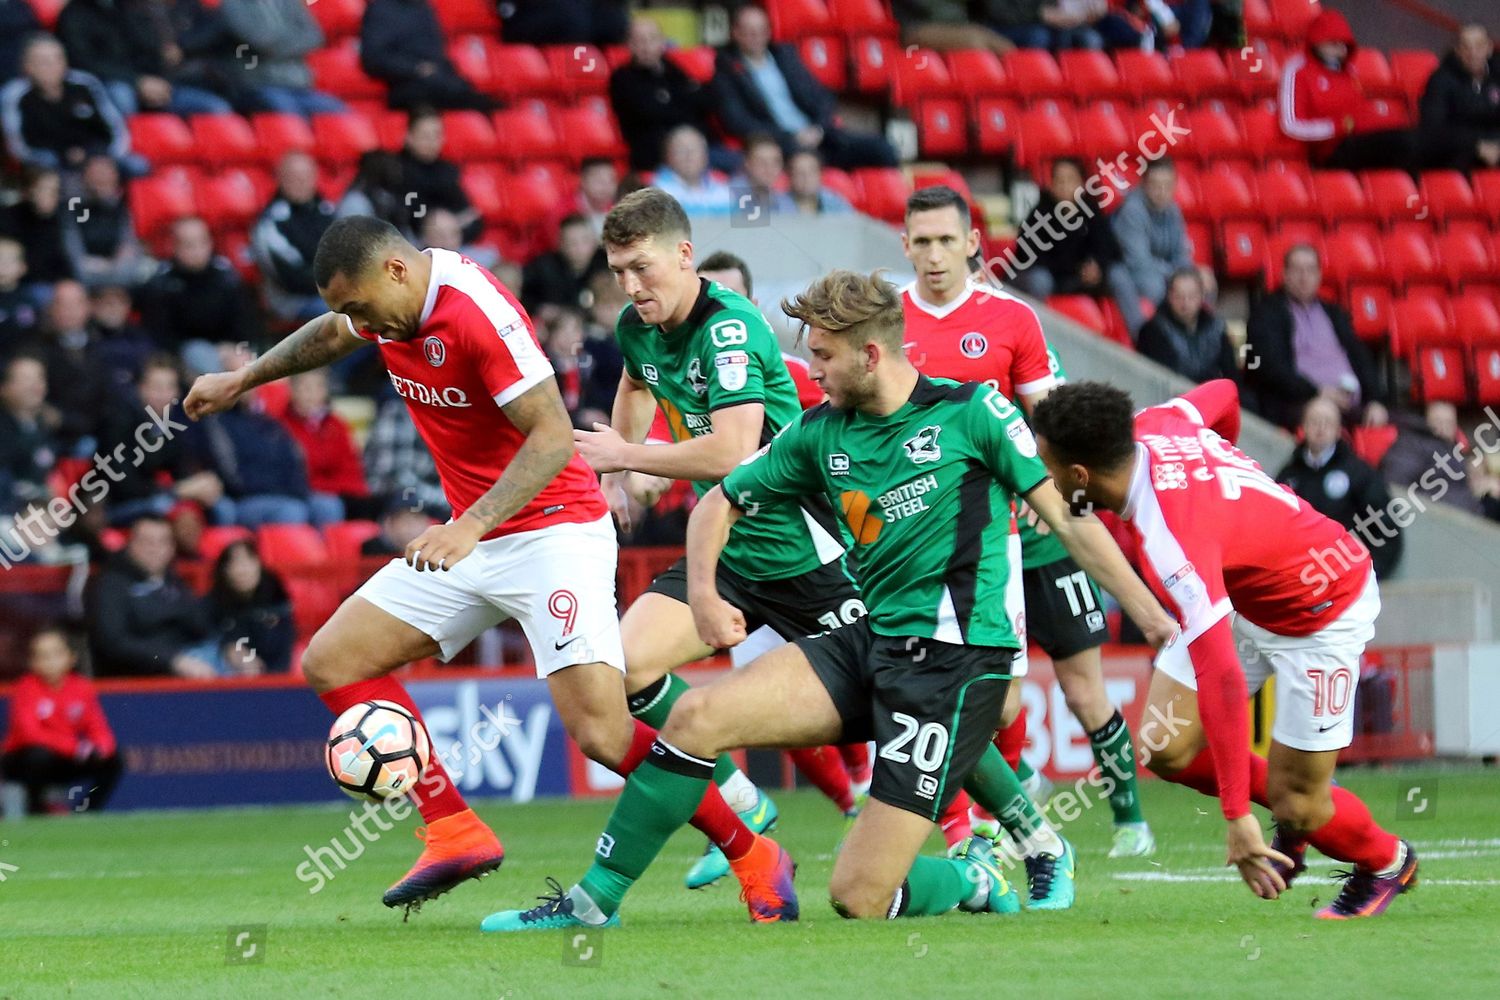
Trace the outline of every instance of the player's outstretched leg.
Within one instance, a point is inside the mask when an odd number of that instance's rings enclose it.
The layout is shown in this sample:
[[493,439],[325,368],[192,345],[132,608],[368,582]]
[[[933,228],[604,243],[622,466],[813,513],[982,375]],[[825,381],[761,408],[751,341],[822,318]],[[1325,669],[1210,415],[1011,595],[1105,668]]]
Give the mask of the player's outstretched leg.
[[976,801],[996,816],[1004,830],[1013,838],[1024,861],[1028,879],[1028,908],[1053,910],[1071,908],[1075,898],[1076,855],[1070,844],[1058,834],[1025,792],[1016,774],[994,746],[989,745],[963,786]]
[[[439,654],[437,642],[357,595],[346,601],[313,637],[302,661],[303,674],[335,716],[365,700],[386,700],[400,704],[421,722],[421,715],[403,686],[386,674],[407,662]],[[426,825],[416,833],[426,844],[415,865],[382,896],[388,907],[405,907],[408,914],[424,902],[442,895],[467,879],[480,877],[500,867],[505,854],[499,839],[468,807],[437,755],[433,754],[413,797]]]

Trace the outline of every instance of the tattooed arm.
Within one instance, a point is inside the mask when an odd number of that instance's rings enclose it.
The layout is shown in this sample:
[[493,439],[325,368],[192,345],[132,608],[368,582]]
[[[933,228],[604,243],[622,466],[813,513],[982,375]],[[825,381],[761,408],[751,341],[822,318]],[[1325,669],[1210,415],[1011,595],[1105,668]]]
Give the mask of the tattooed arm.
[[193,419],[230,409],[242,394],[262,384],[327,365],[366,345],[366,341],[354,335],[345,317],[339,313],[328,312],[306,323],[252,363],[236,371],[206,374],[196,380],[184,403],[184,411]]
[[497,482],[456,520],[429,528],[407,546],[405,559],[418,570],[448,570],[469,554],[483,536],[516,514],[562,471],[574,454],[572,426],[554,378],[547,378],[502,407],[507,418],[525,435],[525,440]]

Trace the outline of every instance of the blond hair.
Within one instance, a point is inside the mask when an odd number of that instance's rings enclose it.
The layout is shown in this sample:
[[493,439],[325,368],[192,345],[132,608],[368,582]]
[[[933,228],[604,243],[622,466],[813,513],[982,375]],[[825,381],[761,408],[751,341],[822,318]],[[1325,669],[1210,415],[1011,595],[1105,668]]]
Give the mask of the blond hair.
[[803,328],[816,327],[832,334],[849,336],[859,343],[877,341],[889,349],[900,350],[904,334],[904,320],[900,296],[894,285],[884,279],[880,269],[867,275],[848,270],[835,270],[816,281],[794,299],[782,300],[781,309],[790,317],[801,322]]

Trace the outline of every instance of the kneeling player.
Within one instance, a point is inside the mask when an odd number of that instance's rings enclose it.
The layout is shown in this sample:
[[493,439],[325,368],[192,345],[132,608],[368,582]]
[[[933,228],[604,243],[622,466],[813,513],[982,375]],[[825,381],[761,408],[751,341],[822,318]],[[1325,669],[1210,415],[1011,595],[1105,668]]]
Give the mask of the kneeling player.
[[[1059,387],[1034,412],[1042,456],[1063,492],[1117,513],[1139,542],[1143,574],[1180,621],[1184,634],[1159,657],[1147,700],[1164,718],[1184,720],[1148,765],[1156,774],[1219,798],[1228,825],[1228,858],[1257,895],[1275,899],[1303,869],[1307,844],[1354,867],[1337,899],[1316,914],[1329,920],[1377,915],[1416,881],[1417,860],[1409,844],[1380,828],[1357,796],[1332,782],[1338,751],[1352,742],[1354,700],[1362,651],[1372,636],[1380,603],[1367,551],[1339,525],[1278,484],[1234,446],[1240,423],[1237,389],[1221,379],[1133,416],[1127,394],[1098,382]],[[1249,753],[1245,699],[1275,675],[1276,709],[1269,760]],[[1332,580],[1313,564],[1323,551],[1336,547],[1363,555]],[[1265,846],[1250,800],[1271,808],[1278,830],[1271,848]]]
[[[904,355],[901,307],[895,289],[879,277],[837,270],[783,308],[811,329],[812,372],[830,397],[705,495],[689,521],[688,552],[692,611],[699,632],[710,646],[732,645],[745,637],[745,616],[718,593],[716,566],[735,522],[811,496],[837,497],[856,543],[868,618],[779,648],[714,684],[683,695],[644,765],[633,774],[599,843],[595,863],[579,884],[531,910],[496,913],[483,922],[487,931],[614,922],[621,899],[690,811],[711,779],[714,755],[729,747],[793,747],[875,738],[879,745],[869,803],[854,822],[838,856],[830,889],[836,910],[852,918],[934,914],[955,909],[1013,913],[1021,907],[986,841],[975,837],[957,859],[917,857],[936,817],[961,786],[997,813],[1019,786],[991,743],[1018,646],[1003,600],[1016,541],[1010,511],[1013,498],[1024,495],[1083,566],[1115,594],[1148,636],[1162,642],[1176,630],[1095,518],[1074,519],[1049,481],[1021,413],[991,388],[922,377]],[[1066,872],[1071,870],[1072,849],[1062,845]],[[784,866],[777,887],[790,886],[790,871]]]

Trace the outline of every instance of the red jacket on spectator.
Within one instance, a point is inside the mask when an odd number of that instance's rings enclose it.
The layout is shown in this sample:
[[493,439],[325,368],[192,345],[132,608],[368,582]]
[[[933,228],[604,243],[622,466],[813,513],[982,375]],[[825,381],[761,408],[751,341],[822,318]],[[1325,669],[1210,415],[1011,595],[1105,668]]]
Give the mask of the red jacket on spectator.
[[279,418],[305,454],[310,487],[313,491],[344,496],[363,497],[369,495],[361,458],[355,447],[351,431],[340,417],[328,410],[312,418],[305,418],[289,407]]
[[[1344,14],[1326,7],[1310,24],[1306,34],[1306,52],[1290,57],[1284,67],[1278,99],[1280,128],[1287,137],[1309,144],[1312,158],[1316,163],[1326,159],[1344,138],[1353,134],[1402,128],[1410,124],[1403,109],[1396,109],[1384,100],[1373,100],[1365,96],[1357,80],[1347,69],[1358,47]],[[1342,65],[1335,69],[1327,66],[1316,55],[1316,46],[1329,42],[1343,42],[1349,50]]]
[[69,759],[80,756],[81,743],[88,743],[100,756],[109,757],[115,754],[116,741],[97,699],[92,682],[75,674],[68,674],[55,689],[36,675],[29,674],[18,680],[11,692],[9,727],[0,754],[39,746]]

